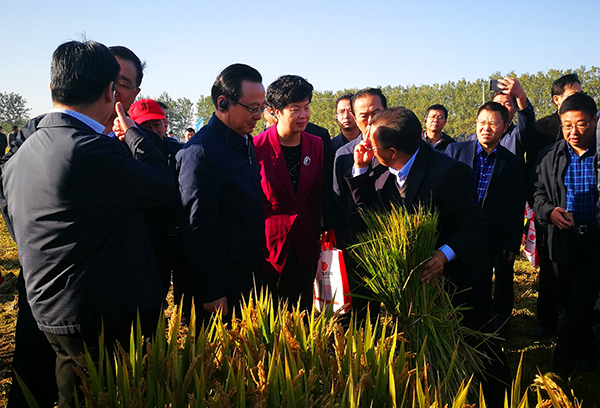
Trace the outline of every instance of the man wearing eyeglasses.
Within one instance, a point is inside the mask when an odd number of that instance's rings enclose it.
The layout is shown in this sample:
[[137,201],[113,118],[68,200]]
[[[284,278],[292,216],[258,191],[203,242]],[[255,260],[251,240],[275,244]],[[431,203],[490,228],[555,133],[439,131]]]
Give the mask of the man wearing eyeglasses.
[[454,143],[447,147],[445,153],[451,157],[466,164],[473,169],[479,202],[488,220],[487,236],[495,277],[493,304],[493,329],[499,331],[501,336],[505,338],[508,334],[508,321],[511,316],[514,302],[513,269],[516,254],[519,252],[522,236],[524,197],[524,175],[523,164],[515,155],[499,144],[502,137],[509,125],[508,118],[508,110],[503,106],[495,102],[488,102],[479,108],[476,124],[477,140]]
[[254,281],[260,287],[264,242],[263,194],[261,189],[259,169],[252,140],[250,135],[265,109],[265,93],[260,72],[246,64],[232,64],[220,73],[212,87],[211,96],[216,110],[206,126],[202,127],[178,153],[177,160],[180,170],[179,180],[184,213],[182,229],[191,269],[184,277],[184,300],[189,302],[194,296],[198,318],[205,320],[214,312],[220,309],[226,318],[230,318],[233,308],[238,307],[242,296],[248,295],[254,286]]
[[444,152],[448,145],[455,142],[453,138],[442,131],[446,124],[448,113],[447,109],[442,104],[434,104],[427,109],[424,120],[425,124],[425,130],[423,131],[422,138],[437,150]]
[[548,250],[558,279],[559,301],[565,310],[564,320],[560,328],[553,357],[553,371],[565,377],[571,374],[579,362],[579,372],[597,371],[600,354],[592,329],[593,309],[600,287],[600,230],[597,223],[598,211],[598,194],[594,164],[596,149],[594,134],[597,123],[595,101],[589,96],[578,92],[565,99],[559,110],[563,139],[551,146],[547,152],[542,151],[543,158],[536,170],[537,178],[534,195],[534,210],[537,218],[548,224]]
[[340,129],[340,134],[339,134],[331,140],[334,154],[341,147],[357,138],[361,133],[354,118],[352,114],[351,101],[353,94],[345,93],[336,99],[336,120]]

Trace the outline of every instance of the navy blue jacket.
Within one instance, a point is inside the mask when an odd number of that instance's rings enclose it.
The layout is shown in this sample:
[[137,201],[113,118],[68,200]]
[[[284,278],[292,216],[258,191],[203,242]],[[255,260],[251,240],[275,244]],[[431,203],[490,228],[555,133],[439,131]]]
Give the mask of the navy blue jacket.
[[[493,257],[500,256],[502,250],[507,250],[518,254],[522,237],[524,213],[524,175],[523,164],[517,157],[502,146],[497,145],[497,155],[488,187],[484,196],[481,206],[488,219],[488,239]],[[475,155],[477,150],[478,140],[455,143],[448,145],[445,152],[449,156],[473,168]]]
[[260,284],[265,239],[263,201],[259,169],[251,137],[245,138],[234,132],[213,115],[206,126],[202,127],[181,149],[177,155],[180,189],[185,218],[182,222],[182,231],[192,275],[186,277],[186,294],[195,296],[197,302],[208,303],[226,296],[236,296],[240,293],[249,293],[254,285],[253,277]]
[[126,140],[131,152],[119,141],[96,133],[81,121],[62,113],[48,113],[37,125],[37,131],[28,137],[11,159],[4,165],[2,177],[8,215],[13,227],[25,280],[28,300],[40,330],[57,334],[71,334],[100,327],[102,321],[118,320],[135,314],[138,309],[142,311],[158,308],[162,300],[161,283],[141,210],[163,204],[170,199],[173,189],[168,167],[157,148],[136,129],[127,131]]

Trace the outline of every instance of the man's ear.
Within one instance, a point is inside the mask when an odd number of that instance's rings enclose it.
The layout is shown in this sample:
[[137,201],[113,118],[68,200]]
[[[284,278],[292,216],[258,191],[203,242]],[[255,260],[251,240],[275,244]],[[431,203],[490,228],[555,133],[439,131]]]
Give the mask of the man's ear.
[[505,123],[504,126],[502,133],[503,134],[505,133],[509,126],[509,123]]
[[115,82],[111,81],[105,89],[103,93],[103,97],[105,101],[105,102],[114,104],[116,101],[116,93]]
[[552,98],[552,100],[556,107],[558,108],[558,100],[560,97],[560,95],[553,95]]
[[137,98],[137,95],[141,92],[141,88],[137,87],[137,89],[135,93],[135,98]]

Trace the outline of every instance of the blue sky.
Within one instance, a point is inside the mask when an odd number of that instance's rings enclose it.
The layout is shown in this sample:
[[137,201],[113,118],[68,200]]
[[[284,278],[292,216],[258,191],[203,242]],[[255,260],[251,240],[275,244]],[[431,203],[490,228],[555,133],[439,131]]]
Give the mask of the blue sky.
[[59,2],[6,0],[2,6],[3,23],[0,38],[3,60],[0,64],[0,92],[17,92],[26,98],[33,116],[42,113],[52,107],[48,87],[51,54],[60,43],[85,36],[108,45],[126,45],[148,64],[141,90],[144,95],[155,96],[166,90],[173,98],[187,97],[195,102],[200,95],[207,95],[218,72],[230,63],[243,62],[251,65],[263,73],[265,86],[282,74],[297,74],[306,77],[317,90],[337,90],[355,87],[441,83],[463,79],[474,80],[498,72],[534,73],[551,69],[565,69],[600,65],[599,29],[600,9],[598,1],[510,1],[500,2],[464,1],[332,1],[322,0],[253,2],[237,1],[109,1],[87,2],[64,0]]

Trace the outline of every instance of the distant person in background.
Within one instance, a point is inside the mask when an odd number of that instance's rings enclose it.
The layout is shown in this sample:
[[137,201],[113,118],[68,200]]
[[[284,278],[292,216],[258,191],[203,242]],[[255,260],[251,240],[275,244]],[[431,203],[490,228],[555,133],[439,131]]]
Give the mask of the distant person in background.
[[183,142],[186,143],[187,143],[192,136],[196,133],[194,128],[190,127],[184,131],[183,138]]
[[295,306],[299,300],[301,308],[311,310],[313,298],[313,283],[320,251],[319,242],[321,227],[321,192],[323,180],[323,143],[321,139],[304,131],[310,119],[310,106],[313,88],[305,79],[294,75],[284,75],[271,84],[267,90],[267,100],[277,119],[275,124],[255,138],[256,154],[260,169],[262,190],[264,195],[266,254],[264,265],[263,281],[279,299],[289,301],[289,306]]
[[443,152],[450,143],[454,143],[455,140],[442,131],[446,124],[448,113],[447,109],[442,104],[434,104],[427,109],[424,119],[425,125],[425,129],[422,134],[422,138],[437,150],[442,151]]
[[340,134],[333,138],[331,142],[334,154],[342,146],[356,139],[361,133],[352,114],[351,101],[353,94],[345,93],[338,97],[335,104],[336,110],[336,120],[340,129]]
[[[529,149],[536,135],[535,114],[533,106],[532,106],[518,80],[512,77],[506,77],[498,80],[498,85],[501,90],[494,93],[490,101],[499,103],[507,108],[509,113],[509,126],[501,139],[500,144],[518,157],[524,160],[526,150]],[[516,126],[512,122],[516,113],[518,120]]]
[[6,134],[5,135],[2,131],[2,127],[0,125],[0,156],[4,155],[6,152],[6,151],[8,144],[8,140]]
[[16,138],[19,130],[18,126],[12,126],[12,128],[9,134],[8,135],[8,144],[11,145],[12,143]]
[[277,121],[274,110],[272,108],[268,107],[263,113],[264,129],[267,130],[270,126],[274,125]]
[[151,99],[141,99],[133,104],[130,109],[129,114],[136,124],[140,125],[152,131],[162,139],[164,137],[168,121],[165,121],[165,114],[159,103]]
[[[548,237],[547,224],[539,219],[537,214],[534,219],[536,234],[536,248],[539,259],[540,266],[538,278],[539,284],[537,306],[537,317],[540,325],[534,336],[535,340],[544,340],[556,334],[558,325],[559,313],[557,279],[550,260],[547,241]],[[563,139],[560,119],[558,111],[565,99],[574,94],[582,92],[582,86],[576,73],[565,75],[554,81],[551,90],[552,101],[557,108],[556,112],[540,119],[536,123],[538,131],[534,148],[527,152],[528,167],[532,168],[537,161],[541,160],[540,153],[545,147],[553,144],[557,141]],[[532,185],[529,185],[529,197],[533,194]],[[532,207],[533,201],[530,197],[529,202]]]

